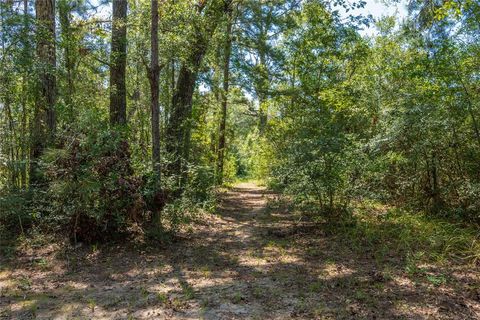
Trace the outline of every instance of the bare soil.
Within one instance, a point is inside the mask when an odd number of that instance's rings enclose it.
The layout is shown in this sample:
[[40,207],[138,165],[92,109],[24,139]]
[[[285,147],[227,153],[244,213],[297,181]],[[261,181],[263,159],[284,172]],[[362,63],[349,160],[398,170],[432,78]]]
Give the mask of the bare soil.
[[218,214],[208,216],[172,244],[157,247],[112,245],[99,247],[83,246],[73,254],[53,245],[26,251],[8,263],[0,261],[0,319],[447,319],[480,319],[480,280],[478,271],[465,266],[443,265],[423,265],[423,277],[417,277],[408,272],[405,262],[393,254],[385,261],[377,261],[367,247],[363,253],[352,249],[351,244],[317,223],[306,221],[280,208],[272,209],[266,203],[277,195],[253,184],[243,183],[224,193]]

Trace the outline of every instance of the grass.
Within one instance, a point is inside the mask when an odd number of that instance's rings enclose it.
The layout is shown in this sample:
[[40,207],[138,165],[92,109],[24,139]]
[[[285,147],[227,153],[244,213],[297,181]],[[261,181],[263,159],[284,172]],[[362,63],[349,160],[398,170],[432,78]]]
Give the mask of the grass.
[[200,267],[200,272],[204,279],[205,278],[211,278],[212,276],[212,271],[208,265],[207,265]]
[[333,232],[341,234],[344,240],[352,244],[352,248],[363,251],[367,248],[371,249],[377,260],[384,261],[394,256],[399,256],[407,262],[407,266],[420,261],[442,263],[453,259],[458,260],[476,265],[480,263],[480,230],[473,226],[468,226],[433,217],[420,212],[415,213],[395,208],[389,208],[378,211],[372,210],[372,204],[363,204],[354,209],[353,220],[343,225],[339,224],[334,226]]
[[308,290],[312,293],[317,293],[322,291],[325,286],[323,282],[319,280],[318,280],[314,282],[310,284],[309,283]]
[[242,183],[250,183],[254,184],[258,186],[266,186],[266,185],[265,181],[259,179],[255,179],[250,177],[236,177],[236,178],[230,181],[225,181],[222,187],[229,188],[235,187],[235,185]]
[[157,293],[157,295],[156,296],[158,301],[163,305],[167,304],[168,302],[168,296],[164,293]]
[[96,303],[95,299],[91,298],[90,297],[87,301],[88,307],[91,311],[93,313],[95,309],[97,304]]
[[193,288],[189,284],[185,283],[182,282],[181,285],[182,292],[186,300],[191,300],[195,298],[195,292]]
[[[295,206],[305,216],[313,216],[314,220],[324,225],[327,232],[338,237],[340,241],[348,242],[348,247],[357,252],[363,252],[367,250],[372,253],[377,262],[382,264],[390,259],[399,258],[406,262],[408,268],[413,268],[413,264],[422,262],[446,263],[454,260],[474,266],[480,265],[480,226],[454,221],[450,221],[444,218],[432,216],[420,211],[416,212],[393,207],[388,207],[380,203],[366,200],[355,204],[351,210],[351,215],[329,217],[319,213],[317,205],[311,204],[306,208]],[[312,256],[316,255],[315,249],[307,249]],[[275,203],[269,205],[275,207]]]
[[427,277],[426,277],[429,282],[434,285],[437,286],[447,283],[447,278],[443,275],[427,275]]
[[265,247],[265,249],[275,250],[276,249],[282,252],[291,246],[291,241],[288,239],[277,239],[273,238],[275,239],[270,239],[266,242]]
[[233,295],[232,299],[232,303],[236,304],[240,304],[245,298],[242,294],[243,293],[237,292]]

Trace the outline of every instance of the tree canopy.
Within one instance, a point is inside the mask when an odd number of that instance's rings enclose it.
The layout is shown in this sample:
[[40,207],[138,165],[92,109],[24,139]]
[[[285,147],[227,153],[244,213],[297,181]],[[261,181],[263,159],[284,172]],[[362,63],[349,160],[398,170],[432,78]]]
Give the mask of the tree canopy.
[[[258,179],[298,200],[315,202],[322,214],[346,212],[353,202],[368,199],[426,211],[433,214],[478,223],[480,186],[479,23],[480,7],[476,1],[409,1],[407,17],[402,21],[388,16],[378,19],[346,12],[366,5],[364,1],[281,0],[269,1],[229,0],[125,0],[103,1],[26,0],[1,2],[0,91],[0,222],[10,230],[23,230],[34,226],[66,231],[68,236],[85,240],[104,239],[127,231],[133,222],[160,234],[176,228],[197,208],[211,205],[217,187],[241,179]],[[360,30],[368,26],[378,31],[372,36],[361,35]]]

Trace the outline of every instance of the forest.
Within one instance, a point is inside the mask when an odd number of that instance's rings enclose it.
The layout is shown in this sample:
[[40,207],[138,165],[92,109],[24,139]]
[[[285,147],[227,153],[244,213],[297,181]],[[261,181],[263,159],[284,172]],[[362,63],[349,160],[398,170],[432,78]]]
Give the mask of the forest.
[[371,0],[0,0],[0,319],[480,319],[480,2],[476,0],[381,0],[384,7],[400,8],[395,13],[376,16],[364,13]]

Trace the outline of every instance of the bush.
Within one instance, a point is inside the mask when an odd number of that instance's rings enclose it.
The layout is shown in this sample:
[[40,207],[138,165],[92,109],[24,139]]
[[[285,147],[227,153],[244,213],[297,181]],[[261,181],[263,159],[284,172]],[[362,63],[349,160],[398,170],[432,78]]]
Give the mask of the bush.
[[133,174],[130,163],[129,147],[120,133],[108,130],[105,131],[94,131],[87,134],[72,135],[65,143],[65,148],[48,150],[43,158],[43,168],[49,182],[48,194],[51,204],[46,218],[61,230],[67,230],[74,241],[84,241],[88,242],[104,240],[126,232],[129,223],[141,221],[145,202],[138,191],[141,185],[141,180]]
[[5,235],[8,233],[15,234],[24,233],[25,230],[31,226],[34,216],[34,211],[31,207],[31,202],[32,192],[25,190],[17,190],[13,191],[9,190],[0,194],[0,229],[0,234]]
[[367,248],[373,250],[376,257],[381,258],[393,252],[406,259],[410,256],[423,256],[426,261],[442,261],[446,259],[461,259],[476,265],[480,262],[480,240],[478,232],[478,228],[433,217],[421,212],[414,212],[393,208],[383,211],[385,206],[377,204],[381,209],[375,208],[375,203],[365,202],[356,208],[354,216],[356,223],[342,230],[344,239],[362,252]]

